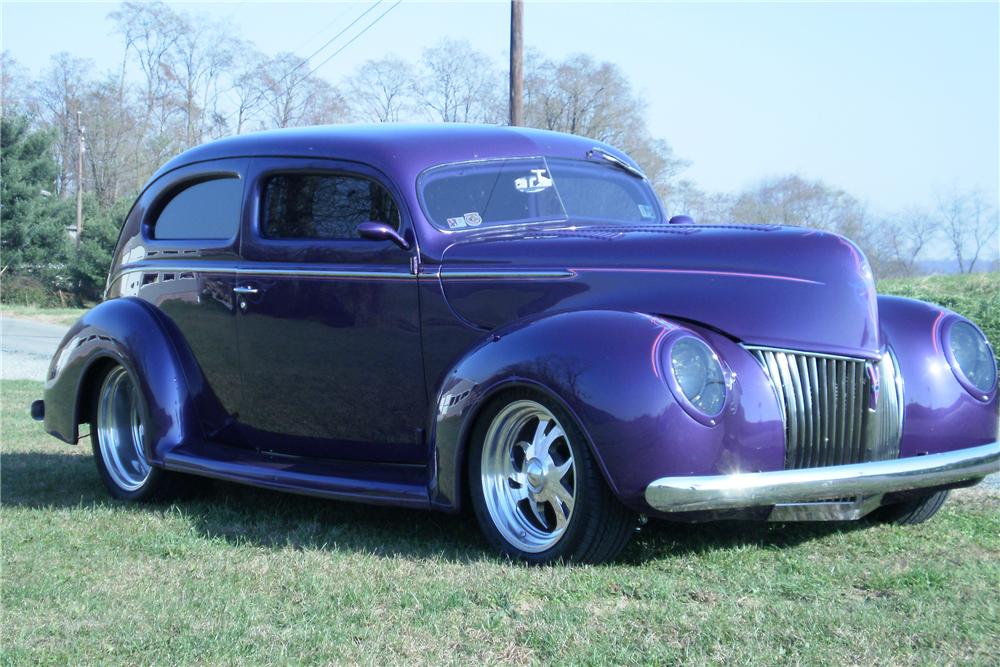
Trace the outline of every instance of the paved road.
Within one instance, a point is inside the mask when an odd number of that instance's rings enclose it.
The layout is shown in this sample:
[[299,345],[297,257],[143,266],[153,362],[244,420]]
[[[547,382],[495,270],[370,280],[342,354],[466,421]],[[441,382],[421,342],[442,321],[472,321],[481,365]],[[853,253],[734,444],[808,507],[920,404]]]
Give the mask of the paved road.
[[0,320],[0,373],[1,379],[27,379],[44,381],[49,363],[58,345],[68,328],[64,326],[27,320],[21,320],[2,316]]
[[[68,327],[46,323],[2,317],[0,323],[0,378],[5,379],[28,379],[44,381],[50,360]],[[984,484],[993,488],[1000,489],[1000,473],[987,478]]]

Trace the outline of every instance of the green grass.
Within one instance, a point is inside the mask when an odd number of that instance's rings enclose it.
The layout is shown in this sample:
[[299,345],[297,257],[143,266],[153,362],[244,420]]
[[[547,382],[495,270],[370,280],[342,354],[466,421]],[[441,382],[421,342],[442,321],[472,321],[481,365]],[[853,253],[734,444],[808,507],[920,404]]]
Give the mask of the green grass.
[[54,308],[3,303],[0,307],[0,314],[5,317],[9,316],[15,318],[33,320],[69,326],[76,322],[87,309],[83,308]]
[[879,293],[903,296],[930,302],[949,308],[975,322],[984,332],[990,340],[995,352],[1000,352],[1000,272],[966,275],[945,275],[880,281],[877,286]]
[[939,515],[923,526],[903,528],[866,524],[719,524],[696,526],[651,524],[632,542],[619,562],[601,567],[558,566],[528,569],[494,557],[468,518],[316,500],[215,483],[201,497],[173,504],[136,506],[110,501],[99,484],[87,441],[74,448],[48,437],[25,415],[28,402],[42,393],[38,382],[6,382],[0,385],[2,438],[0,527],[2,531],[2,663],[7,664],[509,663],[668,663],[939,664],[1000,662],[1000,511],[1000,493],[978,490],[957,491]]

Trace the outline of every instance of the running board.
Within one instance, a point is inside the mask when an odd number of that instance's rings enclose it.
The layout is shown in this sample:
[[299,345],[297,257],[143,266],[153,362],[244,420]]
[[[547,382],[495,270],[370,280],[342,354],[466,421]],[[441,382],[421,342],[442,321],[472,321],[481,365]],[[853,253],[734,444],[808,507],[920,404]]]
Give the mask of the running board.
[[324,460],[279,456],[215,443],[205,442],[178,447],[166,454],[162,465],[167,470],[207,477],[281,491],[337,500],[425,509],[430,508],[426,466],[411,464],[395,464]]

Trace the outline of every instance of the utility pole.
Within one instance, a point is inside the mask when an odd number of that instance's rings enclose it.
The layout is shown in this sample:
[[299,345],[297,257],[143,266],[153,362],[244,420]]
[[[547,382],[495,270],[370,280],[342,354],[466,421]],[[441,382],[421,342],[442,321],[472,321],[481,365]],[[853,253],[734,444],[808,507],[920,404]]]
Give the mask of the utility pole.
[[80,246],[83,224],[82,207],[83,185],[83,163],[85,148],[85,130],[82,124],[82,111],[77,111],[78,128],[78,154],[76,184],[76,234],[75,241],[77,250]]
[[511,0],[510,55],[509,111],[510,115],[509,121],[511,126],[523,126],[523,0]]

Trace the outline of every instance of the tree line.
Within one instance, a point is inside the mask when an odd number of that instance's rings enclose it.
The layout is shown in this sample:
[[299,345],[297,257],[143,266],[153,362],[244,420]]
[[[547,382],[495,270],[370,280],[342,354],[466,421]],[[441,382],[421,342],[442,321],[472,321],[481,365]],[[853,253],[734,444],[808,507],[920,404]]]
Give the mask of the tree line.
[[[327,123],[425,121],[505,124],[507,117],[506,72],[499,61],[463,40],[444,39],[424,51],[415,63],[390,55],[368,61],[333,83],[317,73],[320,50],[305,58],[289,52],[266,55],[238,36],[233,24],[154,2],[124,2],[107,16],[119,45],[119,66],[109,71],[97,72],[91,62],[64,52],[54,55],[46,69],[34,78],[6,51],[0,57],[2,82],[3,204],[0,237],[5,300],[52,295],[75,302],[98,299],[119,223],[142,185],[161,164],[183,150],[215,138],[257,130]],[[934,211],[910,211],[889,217],[870,214],[862,202],[841,190],[793,175],[768,179],[740,193],[705,193],[682,176],[687,163],[648,129],[645,100],[617,66],[579,53],[560,60],[530,51],[525,60],[525,123],[529,126],[583,135],[615,145],[632,155],[643,167],[670,213],[689,213],[699,222],[800,224],[846,234],[860,243],[880,276],[919,272],[918,261],[930,245],[946,237],[962,270],[971,272],[992,258],[997,225],[996,213],[977,192],[954,193]],[[75,210],[69,203],[80,187],[84,193],[84,230],[78,251],[65,232],[74,225]],[[84,177],[77,179],[81,121],[85,126]]]

